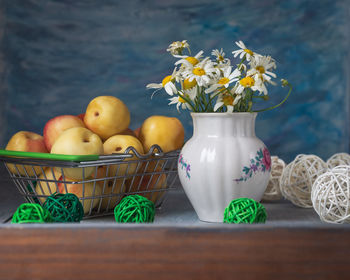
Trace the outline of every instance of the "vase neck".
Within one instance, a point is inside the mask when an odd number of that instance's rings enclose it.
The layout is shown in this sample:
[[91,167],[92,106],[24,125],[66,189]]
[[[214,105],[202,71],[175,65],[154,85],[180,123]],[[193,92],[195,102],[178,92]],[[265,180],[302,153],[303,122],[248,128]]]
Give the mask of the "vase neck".
[[200,135],[201,136],[213,137],[220,136],[230,136],[251,137],[255,137],[255,121],[257,114],[255,113],[250,113],[193,113],[191,114],[193,121],[193,134],[196,136]]

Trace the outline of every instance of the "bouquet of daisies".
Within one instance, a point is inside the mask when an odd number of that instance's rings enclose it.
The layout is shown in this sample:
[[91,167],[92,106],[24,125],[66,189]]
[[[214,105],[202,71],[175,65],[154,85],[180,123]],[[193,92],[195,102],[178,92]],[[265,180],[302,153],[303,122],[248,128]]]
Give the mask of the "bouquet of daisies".
[[[239,49],[232,52],[234,58],[239,58],[238,64],[232,65],[230,59],[225,57],[225,53],[221,50],[216,49],[211,52],[212,57],[203,57],[203,51],[198,52],[195,56],[191,56],[191,52],[189,44],[185,40],[174,42],[168,46],[167,50],[174,57],[178,59],[175,63],[175,67],[171,75],[166,76],[161,83],[152,83],[145,86],[149,89],[157,89],[154,93],[162,89],[171,97],[169,105],[176,104],[177,109],[186,109],[196,112],[259,112],[269,110],[277,107],[284,103],[290,95],[292,88],[286,79],[281,80],[283,86],[289,86],[289,91],[285,98],[278,104],[274,106],[259,110],[253,110],[253,105],[261,100],[269,100],[268,89],[268,85],[277,85],[274,81],[277,75],[273,72],[276,68],[275,60],[270,56],[266,56],[258,54],[247,48],[243,41],[235,42]],[[183,54],[186,50],[188,54]]]

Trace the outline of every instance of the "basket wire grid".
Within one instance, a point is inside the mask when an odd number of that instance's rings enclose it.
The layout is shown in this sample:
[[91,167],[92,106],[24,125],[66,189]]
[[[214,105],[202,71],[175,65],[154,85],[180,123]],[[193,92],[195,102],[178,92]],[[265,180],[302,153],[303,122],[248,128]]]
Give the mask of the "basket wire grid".
[[[179,151],[163,153],[158,145],[154,145],[146,155],[139,154],[133,147],[129,147],[124,153],[100,156],[98,160],[78,161],[51,160],[47,159],[0,156],[0,160],[3,161],[11,179],[27,202],[43,204],[48,197],[56,192],[61,193],[74,193],[79,197],[84,209],[84,219],[94,217],[109,215],[113,214],[114,208],[124,196],[138,194],[146,197],[153,202],[158,209],[166,198],[166,192],[175,188],[174,184],[177,178],[177,162]],[[68,178],[74,173],[76,179]]]

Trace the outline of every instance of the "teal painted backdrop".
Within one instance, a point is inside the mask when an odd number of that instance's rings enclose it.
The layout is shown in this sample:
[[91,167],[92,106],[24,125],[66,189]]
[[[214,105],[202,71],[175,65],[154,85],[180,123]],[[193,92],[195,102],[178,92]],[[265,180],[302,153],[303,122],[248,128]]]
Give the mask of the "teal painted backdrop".
[[[0,7],[0,142],[3,147],[12,134],[20,130],[28,130],[41,133],[45,122],[56,115],[82,113],[91,99],[99,95],[114,95],[123,100],[131,110],[131,128],[137,128],[147,116],[154,114],[175,116],[181,119],[185,127],[187,140],[192,134],[192,123],[188,112],[178,113],[174,107],[168,107],[167,95],[158,95],[151,99],[151,92],[145,89],[146,84],[159,81],[172,71],[174,59],[165,52],[168,44],[176,40],[188,39],[194,53],[202,49],[208,56],[213,48],[221,48],[230,56],[235,41],[242,40],[253,49],[262,54],[269,54],[277,60],[277,78],[286,78],[294,85],[294,92],[286,104],[276,110],[260,114],[257,120],[257,134],[267,145],[272,153],[290,162],[298,153],[314,153],[326,159],[336,152],[349,151],[349,28],[349,1],[330,0],[318,1],[311,0],[289,1],[268,0],[196,1],[173,0],[169,1],[103,1],[81,0],[72,1],[36,0],[1,0]],[[286,92],[276,87],[271,89],[271,104],[279,102]]]

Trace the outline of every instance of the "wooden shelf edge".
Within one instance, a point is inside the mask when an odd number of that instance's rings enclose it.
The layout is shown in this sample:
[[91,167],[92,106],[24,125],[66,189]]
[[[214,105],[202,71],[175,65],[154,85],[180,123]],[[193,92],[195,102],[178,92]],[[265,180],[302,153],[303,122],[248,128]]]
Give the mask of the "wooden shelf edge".
[[1,227],[0,232],[0,279],[118,279],[152,278],[167,279],[232,279],[233,275],[241,275],[241,279],[274,279],[277,275],[279,279],[301,279],[301,277],[312,279],[340,279],[350,272],[350,246],[349,229],[338,229],[326,228],[322,229],[304,228],[278,228],[247,230],[214,230],[210,228],[166,227],[90,227],[25,227]]

